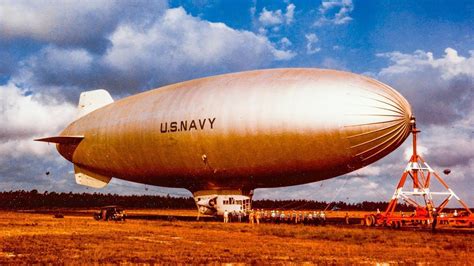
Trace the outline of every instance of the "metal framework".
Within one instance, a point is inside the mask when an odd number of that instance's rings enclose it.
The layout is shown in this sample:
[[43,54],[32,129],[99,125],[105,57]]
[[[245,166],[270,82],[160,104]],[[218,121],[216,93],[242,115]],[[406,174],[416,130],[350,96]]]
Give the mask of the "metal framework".
[[[473,225],[474,216],[469,208],[455,193],[448,185],[439,174],[434,171],[429,165],[417,152],[417,134],[421,132],[416,127],[415,119],[412,118],[411,123],[412,127],[411,131],[413,141],[411,157],[402,175],[394,193],[385,212],[375,215],[370,215],[366,216],[364,222],[367,226],[382,225],[390,225],[397,228],[408,223],[415,225],[420,224],[431,224],[436,217],[439,222],[460,225]],[[453,197],[460,203],[467,213],[465,217],[439,217],[439,215]],[[416,209],[415,213],[410,216],[399,215],[394,212],[400,199]],[[435,192],[430,189],[434,181],[438,181],[445,190]],[[447,196],[437,207],[433,200],[433,196]],[[404,188],[408,180],[412,180],[412,189]],[[416,200],[421,198],[424,200],[420,203]]]
[[[453,197],[459,202],[470,215],[472,215],[472,213],[468,206],[462,201],[448,185],[428,164],[417,152],[417,134],[421,131],[416,128],[415,120],[413,118],[412,123],[412,131],[413,145],[412,149],[413,153],[403,173],[389,204],[385,212],[386,217],[392,215],[396,208],[399,199],[403,200],[410,205],[416,208],[425,208],[432,217],[432,211],[435,210],[439,213],[441,212]],[[430,187],[433,177],[447,190],[438,192],[431,191]],[[433,195],[443,195],[447,197],[443,201],[436,207],[433,201]],[[408,177],[410,177],[413,182],[413,191],[406,191],[403,189]],[[413,197],[423,197],[424,202],[424,206],[417,202]]]

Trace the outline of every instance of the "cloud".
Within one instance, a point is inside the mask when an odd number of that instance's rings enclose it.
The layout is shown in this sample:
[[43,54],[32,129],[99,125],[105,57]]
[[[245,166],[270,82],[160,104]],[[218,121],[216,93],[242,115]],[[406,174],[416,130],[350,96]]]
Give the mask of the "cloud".
[[278,42],[278,43],[282,49],[286,49],[289,48],[292,44],[292,43],[288,38],[284,37]]
[[[392,86],[403,94],[411,104],[417,119],[417,126],[422,132],[418,139],[418,148],[422,156],[437,173],[444,177],[448,184],[462,198],[472,203],[474,199],[467,188],[472,185],[472,174],[474,170],[474,142],[473,135],[474,101],[473,97],[474,85],[474,52],[470,51],[469,56],[462,56],[455,50],[451,48],[446,48],[442,57],[436,57],[433,53],[420,50],[410,53],[393,52],[378,54],[379,57],[388,58],[390,63],[387,67],[383,68],[374,76]],[[393,162],[383,161],[377,166],[394,168]],[[441,173],[446,167],[452,170],[450,176],[445,176]],[[411,146],[405,145],[405,153],[411,153]]]
[[319,47],[315,47],[316,43],[320,40],[319,39],[316,34],[312,33],[304,35],[307,41],[306,48],[307,55],[308,54],[314,54],[320,51],[322,49]]
[[296,7],[294,4],[290,3],[286,8],[286,12],[285,13],[280,9],[274,11],[268,10],[264,7],[262,11],[259,15],[258,19],[261,24],[266,27],[269,26],[273,26],[283,24],[291,24],[294,20],[294,11]]
[[278,48],[274,53],[276,61],[277,60],[281,60],[279,61],[285,60],[289,60],[296,56],[298,54],[290,49],[289,49],[292,45],[292,43],[288,38],[284,37],[277,42],[277,47],[279,47],[279,51]]
[[80,91],[102,88],[110,90],[114,94],[123,95],[153,88],[166,84],[208,75],[253,69],[268,66],[272,61],[289,60],[297,54],[285,48],[279,49],[265,37],[248,31],[233,29],[222,23],[213,23],[188,15],[183,8],[168,9],[154,24],[142,26],[131,24],[122,24],[107,38],[111,45],[103,55],[97,55],[83,48],[68,48],[49,45],[20,62],[20,67],[13,79],[17,83],[33,86],[38,90],[57,91],[57,86],[62,87],[64,96],[71,101],[75,101]]
[[406,54],[396,51],[397,52],[380,53],[376,56],[388,58],[393,64],[379,71],[381,75],[388,75],[401,74],[411,72],[413,72],[419,68],[423,68],[422,71],[424,71],[428,68],[438,69],[441,73],[440,77],[445,80],[453,78],[460,75],[474,76],[474,51],[470,51],[470,57],[467,58],[459,55],[457,51],[449,47],[444,50],[445,54],[442,58],[435,59],[432,52],[426,52],[422,50],[417,50],[412,54]]
[[350,176],[359,177],[376,176],[381,174],[382,172],[382,171],[381,167],[370,165],[363,168],[357,170],[353,172],[348,174]]
[[322,67],[330,69],[335,69],[348,71],[347,68],[346,64],[342,61],[334,58],[328,57],[326,57],[322,60],[321,65]]
[[12,158],[18,158],[25,155],[44,155],[49,151],[47,145],[33,141],[34,138],[45,136],[54,136],[70,122],[74,119],[75,107],[70,104],[58,102],[53,97],[45,97],[41,95],[34,95],[10,83],[4,86],[0,86],[0,97],[1,101],[0,118],[2,125],[0,129],[0,164]]
[[345,24],[351,21],[350,13],[353,11],[354,7],[352,0],[323,0],[319,8],[319,12],[320,18],[315,22],[315,26],[322,26],[328,24],[336,25],[340,25]]
[[474,165],[474,140],[473,136],[474,132],[471,123],[471,128],[467,128],[459,127],[457,122],[450,126],[438,125],[433,125],[426,128],[420,137],[423,145],[426,149],[425,153],[421,155],[426,159],[429,160],[434,167],[441,171],[445,168],[452,168],[453,172],[453,178],[461,180],[467,180],[472,177],[472,169]]
[[388,200],[391,189],[387,189],[378,182],[372,178],[349,176],[343,176],[308,184],[294,186],[277,188],[263,188],[255,190],[254,199],[301,199],[332,202],[342,201],[349,202],[358,202],[369,199],[372,200],[384,201]]
[[270,11],[265,8],[263,8],[263,9],[259,16],[259,21],[265,26],[273,25],[277,25],[283,23],[283,17],[282,12],[281,10],[271,11]]
[[290,52],[277,49],[266,37],[257,35],[248,31],[235,30],[222,23],[211,23],[189,15],[182,8],[168,9],[163,16],[149,28],[142,30],[126,25],[119,27],[110,38],[113,46],[104,57],[104,63],[117,71],[128,80],[146,80],[150,83],[172,82],[210,74],[223,73],[256,68],[267,65],[274,60],[286,60],[292,57]]
[[60,48],[50,45],[43,48],[39,51],[21,62],[16,82],[20,81],[25,84],[38,85],[69,86],[75,84],[79,84],[84,81],[89,79],[92,72],[92,66],[94,62],[94,57],[87,50],[80,48]]
[[273,51],[273,55],[274,53],[275,60],[282,61],[290,60],[291,59],[297,55],[297,53],[293,51],[289,50],[280,50],[276,49],[274,50]]
[[285,16],[285,20],[286,24],[291,24],[294,20],[294,13],[296,6],[293,4],[291,3],[287,6]]
[[411,54],[407,54],[399,52],[382,53],[377,56],[388,58],[391,64],[387,67],[382,69],[378,74],[378,78],[386,82],[401,92],[409,101],[414,109],[418,122],[429,125],[434,124],[450,124],[473,115],[474,105],[473,93],[474,89],[474,54],[472,51],[469,57],[460,56],[457,51],[451,48],[446,48],[444,56],[436,59],[432,53],[418,50]]
[[5,39],[27,38],[64,47],[84,47],[97,52],[103,52],[109,44],[106,38],[108,34],[112,33],[119,24],[125,22],[133,22],[137,24],[148,23],[161,14],[167,7],[167,1],[161,0],[151,2],[147,1],[110,1],[106,0],[88,1],[57,1],[53,2],[45,0],[32,1],[14,0],[0,1],[0,35]]

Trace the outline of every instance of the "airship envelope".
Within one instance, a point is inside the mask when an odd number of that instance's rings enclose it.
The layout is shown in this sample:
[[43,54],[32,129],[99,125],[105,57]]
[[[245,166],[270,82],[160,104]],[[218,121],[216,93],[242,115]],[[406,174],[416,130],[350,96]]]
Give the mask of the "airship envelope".
[[[288,186],[327,179],[350,172],[375,162],[400,146],[410,133],[411,108],[408,102],[394,89],[371,78],[346,72],[318,69],[269,69],[220,75],[183,82],[148,91],[113,102],[109,94],[103,90],[86,92],[80,98],[79,117],[57,136],[39,140],[57,143],[58,152],[75,165],[76,182],[96,187],[106,186],[111,177],[152,185],[186,188],[191,191],[204,209],[209,210],[230,202],[229,195],[240,196],[240,209],[245,209],[244,202],[255,188]],[[216,202],[218,203],[211,206],[205,202]]]

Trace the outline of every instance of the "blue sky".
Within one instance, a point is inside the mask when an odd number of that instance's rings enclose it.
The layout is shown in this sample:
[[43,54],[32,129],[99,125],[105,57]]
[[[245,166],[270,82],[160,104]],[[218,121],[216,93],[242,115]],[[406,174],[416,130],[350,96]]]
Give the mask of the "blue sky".
[[[113,1],[109,0],[68,2],[39,0],[35,1],[0,1],[0,122],[0,190],[29,189],[68,191],[92,191],[74,184],[71,164],[60,157],[52,146],[32,142],[32,138],[54,135],[72,121],[80,92],[100,88],[108,89],[115,99],[172,83],[210,75],[254,69],[282,67],[310,67],[338,69],[371,76],[392,86],[410,101],[423,131],[421,144],[427,160],[437,169],[452,168],[448,181],[461,197],[473,205],[474,145],[473,141],[474,39],[474,1],[357,1],[345,0],[323,1],[164,1]],[[408,140],[402,147],[382,160],[355,173],[322,182],[286,188],[256,190],[256,198],[308,198],[324,200],[385,200],[389,198],[398,177],[405,165],[404,153],[409,147]],[[103,192],[132,193],[165,193],[189,195],[187,191],[155,187],[145,191],[142,185],[115,180]],[[50,170],[51,176],[43,175]]]
[[[268,34],[269,38],[275,42],[284,37],[288,38],[297,50],[304,50],[306,43],[305,35],[310,32],[317,34],[322,51],[309,58],[302,56],[290,61],[290,66],[308,66],[308,64],[320,65],[325,57],[336,59],[346,68],[359,73],[376,71],[386,64],[386,60],[375,57],[375,54],[390,51],[397,51],[410,53],[421,48],[442,56],[446,47],[451,47],[462,53],[468,53],[474,41],[472,30],[474,23],[474,2],[470,1],[353,1],[354,9],[348,15],[353,19],[348,23],[340,25],[327,24],[322,27],[313,26],[318,19],[318,11],[321,1],[291,1],[295,6],[295,22],[281,27],[279,31]],[[204,4],[198,5],[192,3],[201,1],[172,1],[170,5],[174,7],[183,6],[192,15],[213,22],[222,22],[234,28],[257,31],[259,26],[254,23],[262,9],[273,10],[280,10],[284,12],[290,1],[258,1],[254,4],[250,1],[216,1],[210,5]],[[253,6],[256,10],[256,16],[252,17],[250,11]],[[339,10],[335,8],[329,14],[333,14]],[[284,62],[281,66],[289,66],[288,62]],[[332,49],[336,45],[340,49]]]

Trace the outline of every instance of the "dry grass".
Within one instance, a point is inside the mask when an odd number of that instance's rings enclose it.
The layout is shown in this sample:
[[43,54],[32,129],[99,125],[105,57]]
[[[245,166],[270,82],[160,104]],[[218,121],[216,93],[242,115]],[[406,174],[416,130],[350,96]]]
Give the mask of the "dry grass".
[[[242,263],[287,263],[291,262],[334,263],[340,264],[357,263],[390,263],[394,264],[405,263],[464,264],[472,263],[474,251],[473,245],[474,235],[434,234],[426,232],[414,232],[372,229],[357,227],[310,227],[290,225],[278,225],[266,224],[253,227],[247,224],[224,224],[216,222],[178,222],[131,220],[124,222],[97,222],[89,216],[67,216],[63,219],[55,219],[50,215],[7,212],[0,212],[0,264],[9,263],[72,263],[76,264],[105,263],[150,263],[154,262],[171,263],[202,263],[219,262]],[[161,210],[146,213],[164,214]]]

